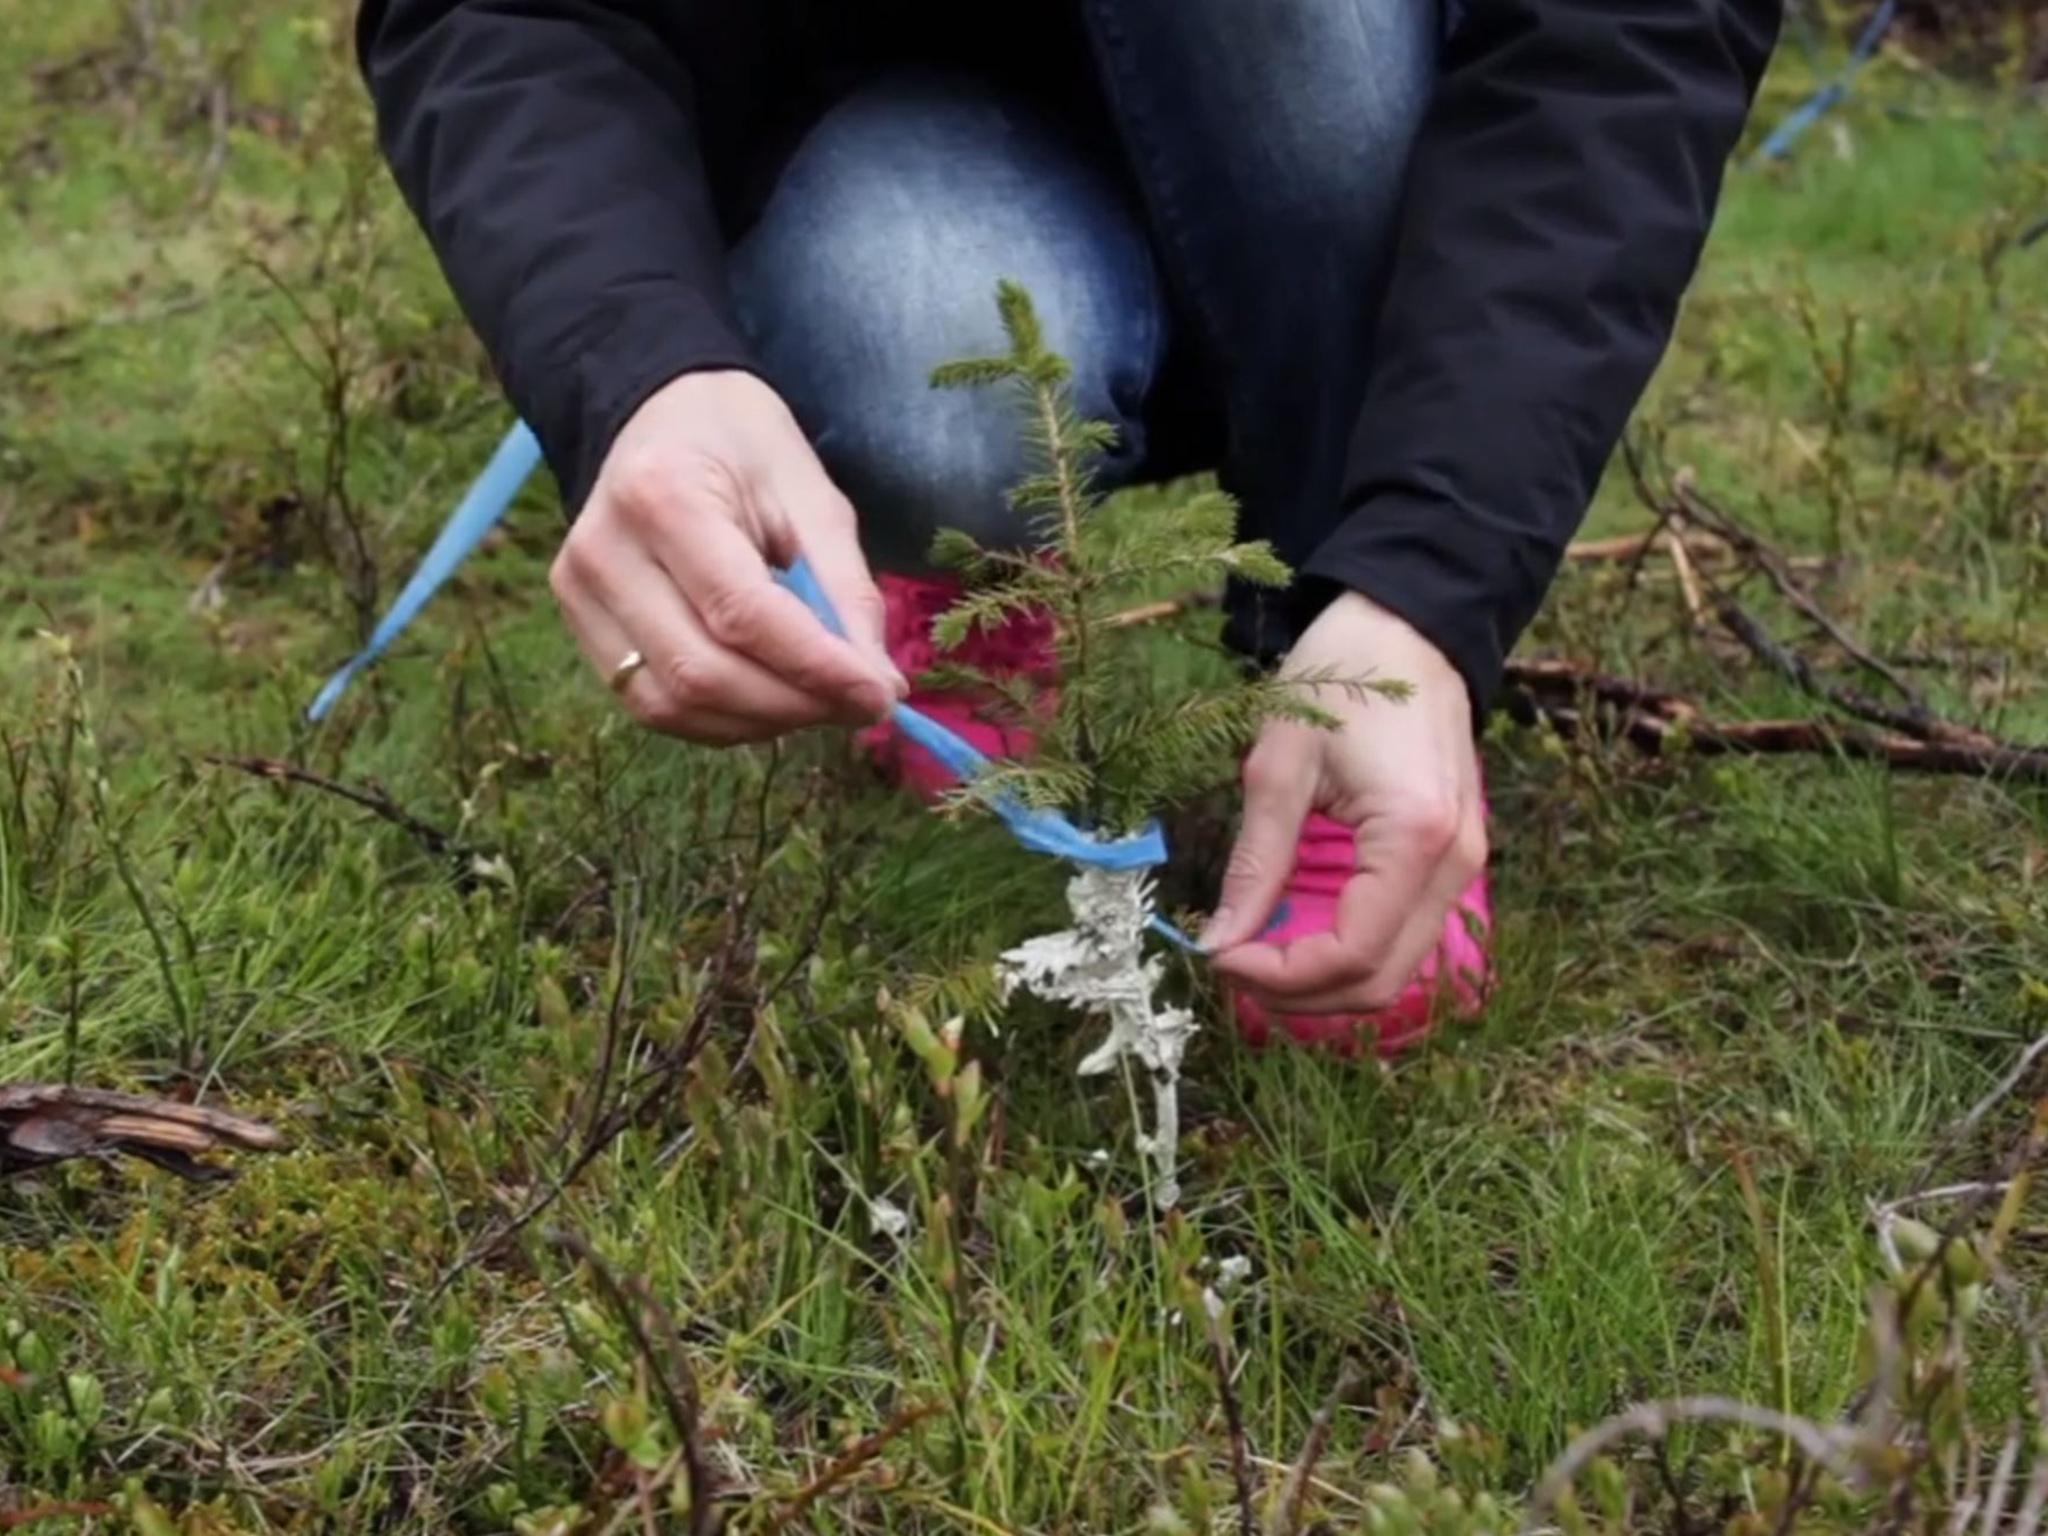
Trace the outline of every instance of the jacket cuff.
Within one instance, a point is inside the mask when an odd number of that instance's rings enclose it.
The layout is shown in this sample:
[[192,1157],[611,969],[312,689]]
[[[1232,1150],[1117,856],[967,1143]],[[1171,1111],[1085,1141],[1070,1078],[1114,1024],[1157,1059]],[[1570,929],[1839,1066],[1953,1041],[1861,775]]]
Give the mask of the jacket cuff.
[[1452,504],[1421,497],[1389,494],[1372,499],[1350,515],[1301,568],[1312,596],[1316,584],[1329,583],[1358,592],[1403,619],[1441,651],[1465,680],[1475,716],[1485,713],[1499,687],[1507,655],[1531,618],[1556,569],[1561,552],[1524,534],[1475,518]]
[[677,279],[637,284],[583,310],[579,323],[521,361],[501,361],[500,372],[508,394],[538,439],[572,519],[587,499],[614,439],[633,414],[658,389],[683,373],[730,368],[759,374],[762,370],[722,307]]

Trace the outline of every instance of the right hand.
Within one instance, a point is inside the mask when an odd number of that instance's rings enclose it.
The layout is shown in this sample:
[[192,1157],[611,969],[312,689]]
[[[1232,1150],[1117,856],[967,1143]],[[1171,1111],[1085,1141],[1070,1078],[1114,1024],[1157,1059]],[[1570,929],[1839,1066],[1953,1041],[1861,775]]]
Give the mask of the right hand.
[[[854,510],[829,478],[784,402],[763,382],[744,371],[709,371],[679,376],[647,399],[621,429],[551,570],[551,588],[584,655],[604,680],[635,650],[646,658],[619,690],[625,707],[645,726],[690,740],[721,745],[761,741],[825,721],[867,724],[881,718],[909,688],[883,647],[883,602],[859,548]],[[785,566],[804,554],[845,626],[847,639],[836,636],[795,596],[776,583],[769,565]]]

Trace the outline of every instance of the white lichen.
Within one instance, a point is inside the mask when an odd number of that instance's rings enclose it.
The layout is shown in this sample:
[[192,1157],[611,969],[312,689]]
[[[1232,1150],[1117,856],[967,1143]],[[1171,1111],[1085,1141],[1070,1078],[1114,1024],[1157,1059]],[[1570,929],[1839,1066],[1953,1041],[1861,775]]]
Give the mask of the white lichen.
[[910,1217],[904,1209],[882,1195],[868,1198],[866,1202],[871,1228],[875,1233],[894,1239],[901,1239],[907,1234],[910,1224]]
[[1182,1009],[1156,1006],[1154,999],[1163,969],[1159,960],[1144,955],[1144,938],[1153,909],[1151,881],[1144,870],[1114,871],[1090,867],[1078,872],[1066,887],[1073,927],[1028,941],[1002,955],[998,968],[1006,999],[1020,986],[1035,995],[1107,1019],[1110,1033],[1078,1066],[1082,1076],[1106,1074],[1127,1056],[1145,1068],[1152,1089],[1154,1120],[1151,1132],[1140,1132],[1139,1147],[1156,1168],[1155,1201],[1163,1210],[1177,1203],[1178,1085],[1186,1045],[1196,1028],[1192,1014]]

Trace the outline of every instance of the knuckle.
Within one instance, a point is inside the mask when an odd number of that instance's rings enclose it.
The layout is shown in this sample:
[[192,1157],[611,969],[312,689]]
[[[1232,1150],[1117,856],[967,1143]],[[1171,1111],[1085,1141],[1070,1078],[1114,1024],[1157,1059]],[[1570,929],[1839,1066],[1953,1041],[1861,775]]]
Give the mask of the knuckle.
[[708,631],[719,642],[727,646],[745,648],[759,638],[762,621],[762,594],[751,587],[727,585],[709,593],[702,604],[701,617]]
[[705,707],[714,701],[717,690],[716,670],[704,657],[687,652],[679,652],[664,659],[659,665],[659,672],[667,697],[674,707],[684,711]]
[[826,653],[817,648],[807,648],[792,657],[787,665],[780,669],[783,679],[796,690],[819,698],[828,697],[846,691],[846,683],[840,672],[831,665]]
[[642,525],[660,516],[672,494],[673,478],[654,455],[634,451],[615,466],[608,477],[611,502],[622,519],[633,525]]
[[649,729],[672,735],[682,734],[686,724],[687,715],[680,703],[665,694],[651,695],[648,690],[634,689],[629,692],[623,701],[628,713],[636,722]]
[[1490,852],[1487,836],[1482,828],[1475,825],[1461,831],[1453,847],[1453,856],[1463,873],[1469,876],[1475,876],[1485,868]]
[[550,568],[550,585],[557,597],[565,600],[572,589],[589,583],[595,574],[598,561],[598,541],[579,523],[565,538]]
[[1288,786],[1293,776],[1291,769],[1280,755],[1260,746],[1253,749],[1246,757],[1242,772],[1242,784],[1247,796],[1258,797],[1274,793]]
[[1457,802],[1449,796],[1428,796],[1411,804],[1403,814],[1401,824],[1412,842],[1430,855],[1441,856],[1451,852],[1460,835],[1460,817]]

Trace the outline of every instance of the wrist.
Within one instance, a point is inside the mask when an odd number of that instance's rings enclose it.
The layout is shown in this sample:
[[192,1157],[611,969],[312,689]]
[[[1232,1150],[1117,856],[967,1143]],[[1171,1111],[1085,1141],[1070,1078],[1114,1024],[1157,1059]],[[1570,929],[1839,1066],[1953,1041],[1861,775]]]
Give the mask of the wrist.
[[1286,664],[1288,670],[1364,668],[1374,679],[1402,683],[1419,695],[1437,697],[1454,696],[1463,707],[1470,709],[1470,693],[1465,677],[1449,655],[1405,615],[1361,592],[1346,589],[1331,599],[1290,652]]

